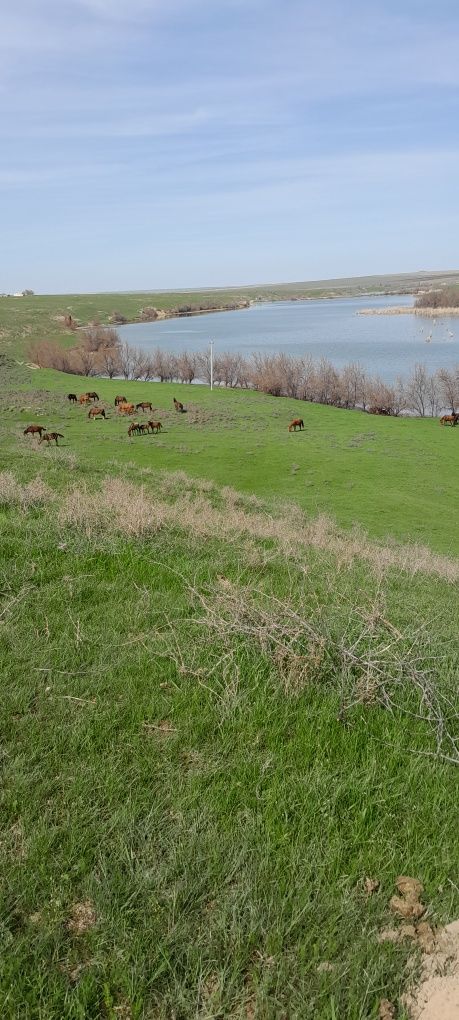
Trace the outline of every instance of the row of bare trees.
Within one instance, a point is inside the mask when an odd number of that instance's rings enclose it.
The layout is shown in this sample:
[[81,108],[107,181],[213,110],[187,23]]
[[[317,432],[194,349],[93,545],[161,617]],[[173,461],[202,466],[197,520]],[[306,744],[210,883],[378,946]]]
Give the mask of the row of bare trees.
[[[408,412],[422,417],[435,416],[446,407],[454,413],[459,409],[459,365],[452,369],[442,369],[431,375],[423,364],[416,364],[407,379],[398,378],[392,385],[370,374],[356,361],[338,369],[326,357],[316,361],[312,356],[292,357],[285,354],[253,354],[247,358],[232,352],[223,352],[213,357],[213,379],[216,386],[253,389],[276,396],[282,396],[341,407],[367,409],[373,406],[386,408],[393,416]],[[149,353],[122,341],[114,328],[95,327],[83,333],[77,346],[66,349],[54,342],[46,341],[33,345],[29,353],[31,359],[40,366],[80,375],[141,380],[176,381],[191,384],[195,379],[210,383],[210,352],[197,353],[184,351],[178,355],[158,348]]]

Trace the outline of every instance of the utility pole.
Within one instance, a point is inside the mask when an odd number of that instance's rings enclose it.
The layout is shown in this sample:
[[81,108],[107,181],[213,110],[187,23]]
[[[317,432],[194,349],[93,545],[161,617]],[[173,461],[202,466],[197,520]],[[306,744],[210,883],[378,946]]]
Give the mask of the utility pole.
[[213,389],[213,349],[214,341],[210,339],[210,386],[211,392]]

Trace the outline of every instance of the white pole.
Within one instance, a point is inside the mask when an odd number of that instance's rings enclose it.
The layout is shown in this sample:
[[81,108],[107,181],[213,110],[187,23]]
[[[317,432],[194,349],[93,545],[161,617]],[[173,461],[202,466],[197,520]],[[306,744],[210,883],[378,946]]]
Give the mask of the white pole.
[[213,389],[213,348],[214,342],[212,339],[210,342],[210,386],[211,392]]

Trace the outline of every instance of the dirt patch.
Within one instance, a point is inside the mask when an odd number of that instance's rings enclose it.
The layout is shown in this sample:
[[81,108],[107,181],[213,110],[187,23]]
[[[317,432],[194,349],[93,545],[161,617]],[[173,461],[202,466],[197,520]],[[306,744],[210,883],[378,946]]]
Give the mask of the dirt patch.
[[434,951],[424,955],[420,983],[404,997],[404,1004],[413,1020],[458,1020],[459,1014],[459,921],[455,921],[436,934]]
[[420,896],[423,891],[423,887],[419,880],[406,876],[400,876],[395,883],[401,896],[394,895],[390,902],[390,908],[392,912],[406,919],[419,919],[425,912],[426,908],[420,900]]
[[74,904],[71,909],[70,916],[67,925],[68,930],[74,935],[79,936],[86,934],[89,930],[95,926],[97,919],[94,907],[90,900],[85,900]]

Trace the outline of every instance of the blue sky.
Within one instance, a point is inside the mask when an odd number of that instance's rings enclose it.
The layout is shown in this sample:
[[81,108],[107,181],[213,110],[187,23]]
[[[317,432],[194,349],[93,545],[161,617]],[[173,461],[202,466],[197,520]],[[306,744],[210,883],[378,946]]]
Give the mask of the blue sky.
[[459,11],[455,2],[324,0],[3,0],[0,31],[0,292],[30,287],[39,292],[164,288],[296,280],[431,268],[459,268]]

